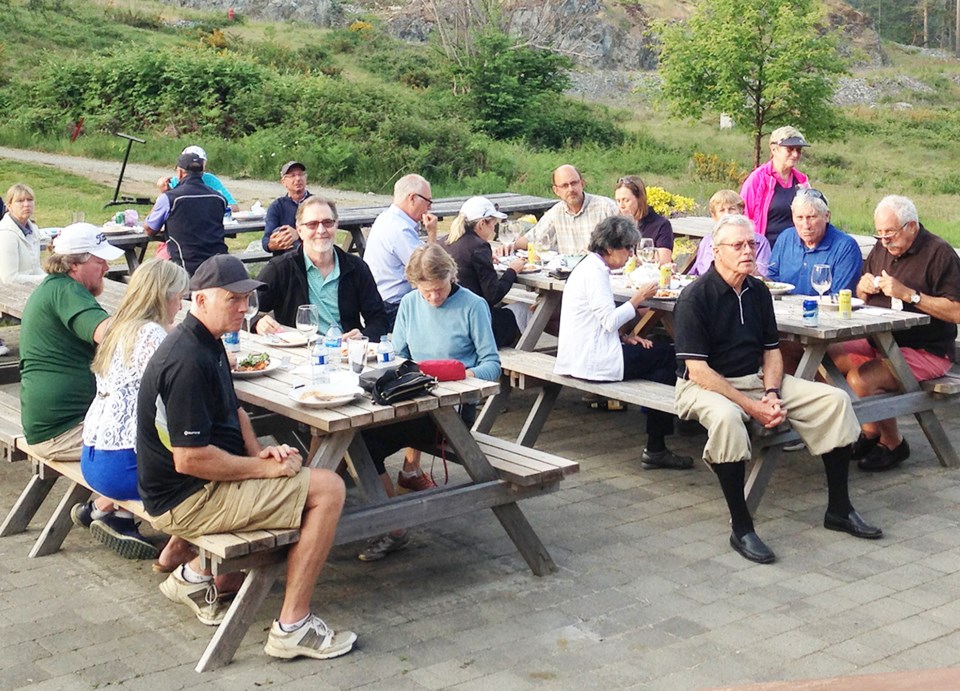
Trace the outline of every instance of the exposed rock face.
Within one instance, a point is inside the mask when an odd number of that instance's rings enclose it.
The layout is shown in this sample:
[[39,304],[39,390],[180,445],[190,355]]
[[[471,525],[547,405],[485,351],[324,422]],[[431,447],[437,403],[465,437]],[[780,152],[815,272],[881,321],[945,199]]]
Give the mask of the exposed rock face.
[[337,0],[162,0],[168,4],[206,10],[222,8],[225,14],[230,8],[243,15],[274,21],[284,21],[294,19],[306,21],[327,27],[339,26],[344,20],[343,12]]

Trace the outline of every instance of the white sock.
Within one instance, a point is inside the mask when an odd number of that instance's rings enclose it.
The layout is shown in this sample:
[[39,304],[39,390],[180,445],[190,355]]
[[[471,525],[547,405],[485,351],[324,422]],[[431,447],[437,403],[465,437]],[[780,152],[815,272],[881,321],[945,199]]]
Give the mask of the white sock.
[[401,469],[400,473],[401,477],[407,478],[411,478],[415,477],[419,475],[421,471],[419,469],[412,471],[406,471]]
[[117,509],[113,513],[117,518],[134,519],[133,513],[124,509]]
[[196,584],[209,582],[212,578],[212,576],[207,576],[197,573],[190,568],[189,564],[183,564],[182,574],[183,578],[186,582]]
[[294,631],[302,627],[306,623],[310,616],[310,612],[307,615],[297,622],[290,624],[284,624],[278,620],[278,623],[282,631],[289,633]]
[[113,513],[113,511],[106,511],[99,509],[94,503],[93,509],[91,513],[91,520],[99,520]]

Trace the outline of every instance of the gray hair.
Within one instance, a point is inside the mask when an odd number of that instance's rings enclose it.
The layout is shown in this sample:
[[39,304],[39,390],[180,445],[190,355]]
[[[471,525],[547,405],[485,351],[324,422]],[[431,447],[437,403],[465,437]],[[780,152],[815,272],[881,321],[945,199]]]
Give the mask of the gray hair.
[[419,194],[422,189],[429,186],[429,182],[424,178],[417,174],[409,174],[397,180],[394,186],[393,199],[393,204],[398,204],[411,194]]
[[592,232],[589,241],[588,247],[589,251],[603,254],[613,250],[634,247],[639,243],[640,234],[633,219],[622,216],[611,216],[600,221]]
[[821,196],[817,196],[816,193],[811,194],[806,193],[806,189],[801,188],[796,194],[791,204],[791,211],[794,212],[803,207],[810,207],[814,209],[818,215],[825,216],[829,212],[829,208],[826,202]]
[[889,195],[881,199],[874,212],[874,218],[883,209],[891,210],[896,216],[900,226],[904,225],[909,222],[914,222],[919,223],[918,213],[915,205],[908,197],[897,195]]
[[754,233],[754,224],[747,216],[740,214],[727,214],[718,219],[711,232],[712,240],[716,246],[721,230],[728,226],[735,226],[747,229]]

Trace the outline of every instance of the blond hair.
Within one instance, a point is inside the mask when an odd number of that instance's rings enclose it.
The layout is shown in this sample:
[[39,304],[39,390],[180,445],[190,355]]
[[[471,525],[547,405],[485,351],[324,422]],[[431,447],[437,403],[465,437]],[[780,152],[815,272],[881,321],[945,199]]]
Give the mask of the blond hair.
[[449,245],[455,242],[468,232],[475,232],[477,226],[482,219],[476,219],[469,222],[461,212],[451,223],[450,231],[446,237],[446,243]]
[[418,283],[425,281],[440,280],[449,280],[451,284],[455,282],[457,277],[457,265],[453,258],[438,244],[431,243],[419,246],[411,255],[405,270],[405,277],[412,286],[416,287]]
[[152,322],[166,326],[168,319],[167,302],[172,298],[187,292],[189,285],[189,276],[184,268],[173,262],[155,259],[146,262],[133,273],[127,290],[117,309],[103,340],[97,349],[91,368],[95,374],[106,375],[115,352],[119,349],[125,364],[130,362],[138,333],[145,324]]
[[16,183],[7,190],[4,200],[5,203],[8,207],[17,201],[24,199],[30,199],[35,200],[35,195],[32,189],[24,183]]
[[732,205],[737,207],[742,215],[745,208],[745,203],[741,196],[736,191],[728,189],[721,189],[715,193],[710,199],[708,203],[708,212],[712,218],[719,208]]

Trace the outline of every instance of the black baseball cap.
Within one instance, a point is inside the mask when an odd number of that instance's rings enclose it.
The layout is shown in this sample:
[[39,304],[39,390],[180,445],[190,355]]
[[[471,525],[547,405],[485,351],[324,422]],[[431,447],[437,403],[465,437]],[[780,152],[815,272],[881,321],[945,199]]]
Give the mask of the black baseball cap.
[[267,284],[250,278],[244,265],[238,257],[227,254],[218,254],[207,259],[198,267],[190,282],[190,290],[195,291],[218,287],[234,293],[247,293]]

